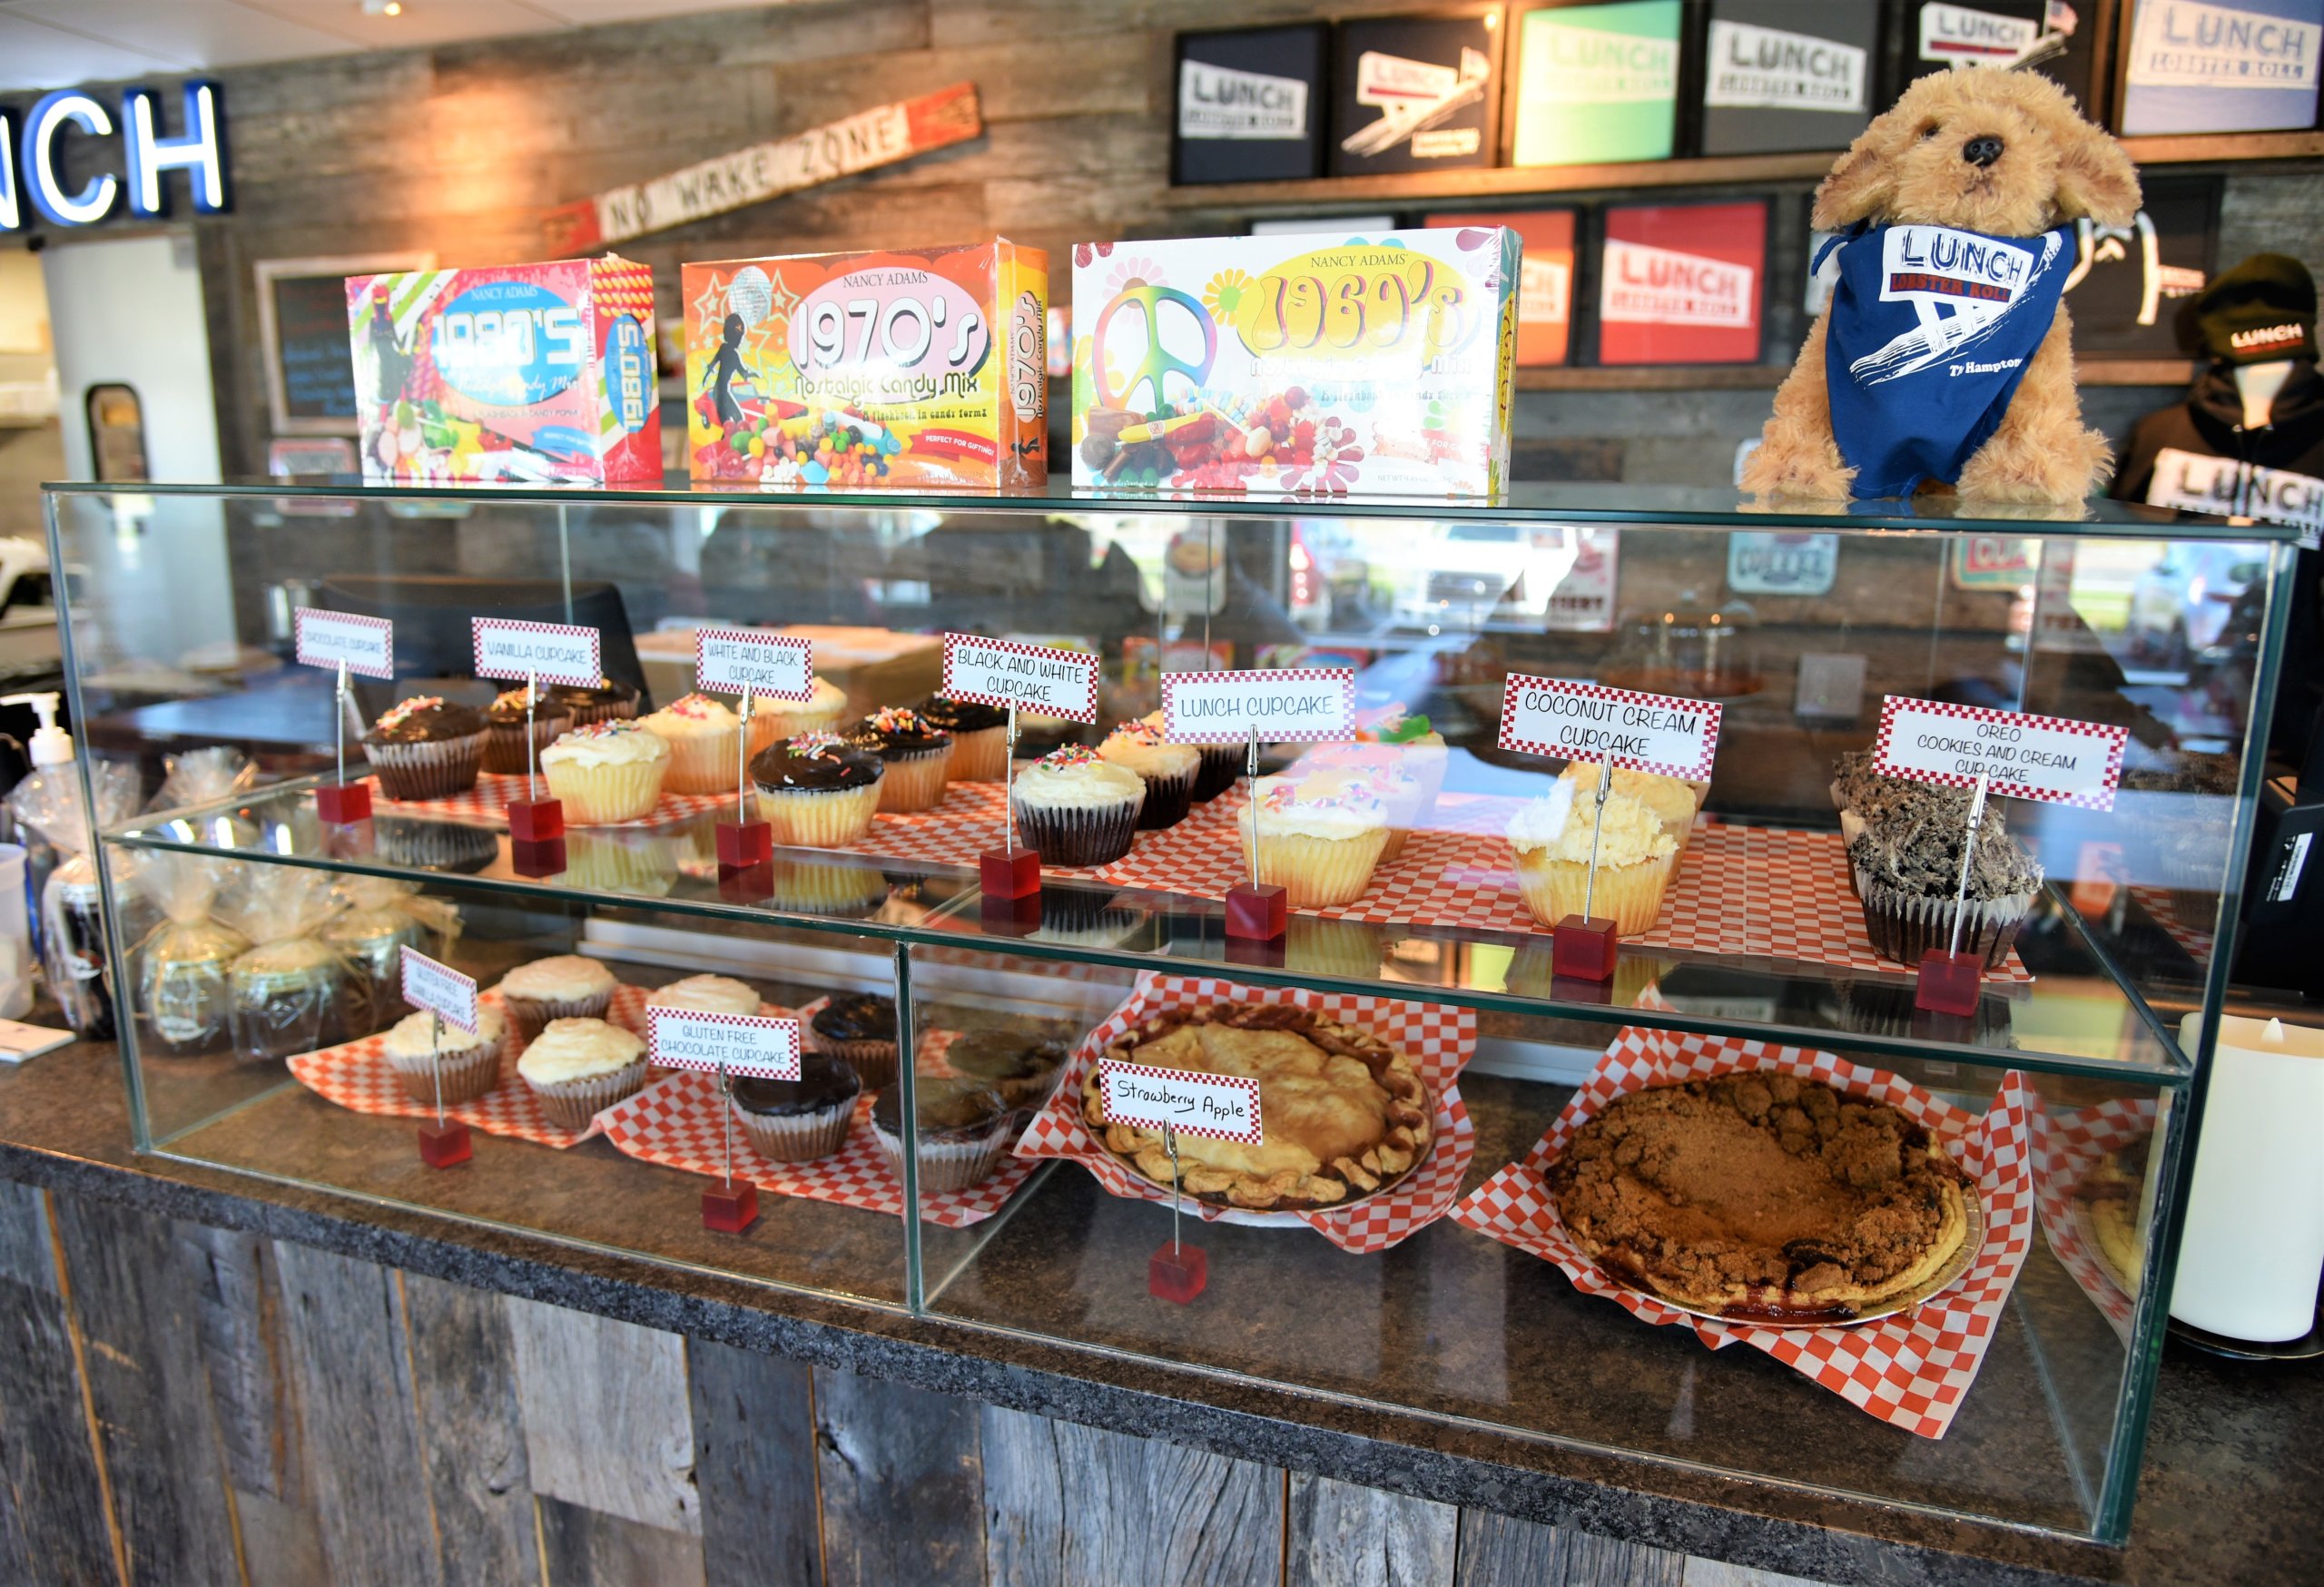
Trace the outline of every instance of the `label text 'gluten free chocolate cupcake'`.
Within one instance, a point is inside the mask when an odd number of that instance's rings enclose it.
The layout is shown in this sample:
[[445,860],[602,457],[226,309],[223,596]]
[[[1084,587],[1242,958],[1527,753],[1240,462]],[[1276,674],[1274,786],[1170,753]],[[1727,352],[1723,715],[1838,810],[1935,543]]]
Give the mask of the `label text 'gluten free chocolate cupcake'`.
[[654,1062],[667,1067],[746,1078],[793,1080],[801,1078],[801,1029],[797,1018],[728,1014],[665,1006],[647,1007],[649,1045]]

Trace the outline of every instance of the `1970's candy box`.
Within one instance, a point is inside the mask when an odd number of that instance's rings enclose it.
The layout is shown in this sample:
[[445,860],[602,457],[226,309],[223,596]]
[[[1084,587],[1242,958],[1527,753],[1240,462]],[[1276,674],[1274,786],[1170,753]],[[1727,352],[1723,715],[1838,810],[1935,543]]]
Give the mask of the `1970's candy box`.
[[689,470],[695,480],[756,480],[770,486],[1035,486],[1047,479],[1045,350],[1048,265],[1045,252],[1000,240],[974,246],[684,263]]
[[1518,237],[1502,227],[1393,231],[1363,237],[1320,233],[1077,245],[1073,278],[1073,476],[1076,486],[1327,493],[1492,494],[1507,474],[1520,258]]
[[478,269],[452,269],[348,278],[346,285],[364,473],[367,480],[411,483],[506,480],[659,481],[662,472],[651,269],[610,254],[596,259]]

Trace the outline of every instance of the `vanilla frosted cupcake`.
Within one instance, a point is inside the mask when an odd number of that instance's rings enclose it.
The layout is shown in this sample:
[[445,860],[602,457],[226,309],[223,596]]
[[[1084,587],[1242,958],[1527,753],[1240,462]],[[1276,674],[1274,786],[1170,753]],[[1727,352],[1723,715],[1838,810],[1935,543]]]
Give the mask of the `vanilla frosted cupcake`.
[[1370,744],[1331,744],[1300,759],[1294,774],[1303,779],[1358,778],[1368,782],[1387,808],[1389,835],[1379,862],[1385,864],[1398,859],[1411,833],[1418,827],[1428,792],[1401,754]]
[[1575,791],[1571,798],[1554,795],[1528,803],[1511,821],[1506,833],[1515,853],[1521,894],[1537,922],[1552,926],[1569,915],[1584,915],[1594,826],[1598,828],[1598,873],[1589,912],[1598,918],[1613,918],[1621,935],[1635,935],[1651,929],[1676,859],[1677,843],[1651,808],[1631,795],[1610,792],[1600,816],[1591,792]]
[[652,813],[659,798],[670,761],[670,749],[663,738],[635,721],[609,719],[577,728],[561,736],[540,755],[540,766],[552,795],[564,803],[567,822],[573,824],[600,824],[639,819]]
[[773,744],[808,733],[833,732],[848,708],[846,692],[821,676],[814,678],[810,700],[802,702],[760,695],[753,697],[750,725],[751,753],[754,755]]
[[[1679,853],[1683,853],[1689,843],[1699,800],[1693,786],[1686,781],[1618,766],[1612,773],[1610,791],[1639,800],[1649,807],[1669,832]],[[1561,774],[1561,780],[1576,785],[1578,801],[1593,801],[1600,773],[1599,763],[1579,760],[1569,763]]]
[[616,982],[611,971],[595,959],[567,954],[539,959],[508,971],[497,988],[520,1040],[529,1040],[551,1020],[571,1017],[604,1017]]
[[447,1107],[473,1100],[490,1091],[498,1082],[507,1022],[500,1010],[484,1005],[478,1010],[478,1032],[469,1033],[424,1010],[407,1015],[387,1032],[382,1052],[409,1097],[431,1104],[438,1100],[438,1077],[440,1072],[440,1101]]
[[752,761],[751,773],[761,814],[770,823],[774,843],[787,846],[836,848],[856,842],[868,832],[881,804],[881,789],[887,774],[881,759],[869,751],[851,747],[833,734],[807,734],[768,748]]
[[594,1018],[563,1018],[552,1020],[527,1048],[517,1060],[517,1070],[553,1122],[569,1129],[586,1129],[596,1114],[642,1089],[647,1078],[646,1043],[634,1033]]
[[1104,759],[1084,745],[1071,745],[1051,752],[1016,774],[1011,784],[1011,800],[1020,840],[1036,850],[1043,865],[1082,867],[1103,865],[1122,857],[1130,849],[1146,794],[1146,784],[1135,772]]
[[1374,785],[1363,777],[1325,777],[1320,774],[1308,779],[1275,774],[1260,778],[1238,819],[1246,873],[1252,867],[1255,852],[1259,882],[1285,887],[1291,909],[1351,903],[1364,893],[1385,848],[1389,833],[1387,807]]
[[[1196,744],[1199,764],[1192,798],[1194,803],[1206,803],[1232,787],[1245,773],[1247,752],[1244,743]],[[1166,729],[1166,714],[1158,709],[1142,719],[1145,724],[1159,733]]]
[[1145,786],[1145,798],[1136,824],[1142,830],[1167,829],[1184,817],[1191,805],[1202,758],[1196,746],[1167,742],[1159,727],[1146,720],[1121,723],[1097,748],[1100,758],[1137,774]]
[[929,698],[919,713],[928,723],[950,734],[953,744],[946,775],[950,782],[1003,782],[1009,756],[1006,710],[982,702],[952,700],[940,695]]
[[711,696],[698,693],[686,695],[640,719],[640,724],[667,744],[671,758],[663,788],[667,792],[684,794],[711,794],[736,789],[742,771],[742,720],[725,704]]
[[762,1000],[754,989],[738,980],[710,974],[696,974],[669,983],[649,994],[645,1000],[645,1009],[670,1008],[694,1011],[750,1016],[758,1014]]
[[943,800],[952,747],[951,735],[912,710],[889,706],[867,715],[842,735],[851,746],[878,755],[885,770],[879,795],[879,810],[892,813],[909,813],[932,809]]

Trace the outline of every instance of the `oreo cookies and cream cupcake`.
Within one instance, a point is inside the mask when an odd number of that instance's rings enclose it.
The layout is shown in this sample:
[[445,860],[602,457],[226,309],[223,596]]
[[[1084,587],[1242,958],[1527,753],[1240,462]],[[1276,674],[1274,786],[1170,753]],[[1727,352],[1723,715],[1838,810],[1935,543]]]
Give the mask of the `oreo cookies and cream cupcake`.
[[1919,798],[1898,798],[1849,845],[1848,851],[1871,945],[1881,958],[1913,968],[1929,952],[1949,950],[1966,843],[1969,848],[1966,897],[1960,951],[1980,957],[1989,971],[2002,963],[2043,878],[2040,864],[2008,833],[1999,806],[1988,803],[1973,843],[1968,841],[1966,804],[1958,791],[1929,787]]
[[790,1080],[749,1077],[733,1082],[732,1114],[760,1154],[775,1162],[802,1163],[830,1158],[843,1148],[863,1084],[850,1065],[826,1053],[810,1051],[801,1054],[800,1079]]
[[951,735],[952,752],[948,769],[949,782],[1003,782],[1009,758],[1006,710],[982,702],[956,700],[933,695],[921,708],[920,715],[930,724]]
[[1036,850],[1044,866],[1086,867],[1108,864],[1129,852],[1146,796],[1146,784],[1134,771],[1104,759],[1086,746],[1070,745],[1051,752],[1017,774],[1011,782],[1011,800],[1019,840]]
[[915,711],[899,707],[885,707],[862,719],[843,734],[851,746],[877,755],[887,771],[881,786],[878,809],[890,813],[910,813],[931,809],[942,801],[953,744],[951,735]]
[[771,825],[774,843],[792,847],[838,848],[855,842],[864,835],[881,806],[881,790],[887,774],[881,758],[868,750],[854,748],[831,734],[806,734],[770,747],[753,759],[750,769],[761,814]]
[[[1004,1153],[1010,1132],[1012,1111],[999,1091],[978,1080],[925,1076],[918,1079],[916,1131],[919,1188],[924,1192],[950,1192],[968,1189],[989,1177]],[[871,1111],[874,1136],[901,1182],[904,1143],[901,1087],[891,1085],[877,1093]]]
[[[546,689],[534,696],[528,685],[501,693],[484,713],[488,734],[482,763],[485,772],[522,774],[528,770],[528,755],[535,757],[574,724],[570,708],[554,702]],[[527,696],[532,700],[529,746],[527,739]]]
[[637,688],[603,676],[596,686],[554,685],[548,692],[551,704],[562,707],[572,718],[576,728],[603,721],[633,719],[637,715],[641,696]]
[[401,701],[379,717],[361,741],[384,797],[401,801],[442,799],[474,787],[488,734],[485,716],[473,708],[435,696],[420,696]]
[[1122,723],[1098,745],[1098,754],[1107,762],[1127,768],[1140,777],[1146,792],[1136,823],[1142,830],[1161,830],[1174,825],[1187,814],[1193,800],[1202,758],[1196,746],[1167,742],[1160,728],[1143,719]]

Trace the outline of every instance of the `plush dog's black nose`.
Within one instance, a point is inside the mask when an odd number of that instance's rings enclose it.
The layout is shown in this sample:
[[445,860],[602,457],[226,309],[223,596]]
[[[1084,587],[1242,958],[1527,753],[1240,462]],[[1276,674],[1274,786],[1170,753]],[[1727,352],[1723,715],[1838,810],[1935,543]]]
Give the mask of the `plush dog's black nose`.
[[1967,141],[1963,147],[1963,157],[1967,163],[1982,168],[1990,166],[1999,159],[2004,152],[2004,144],[2000,138],[1987,134],[1974,137]]

